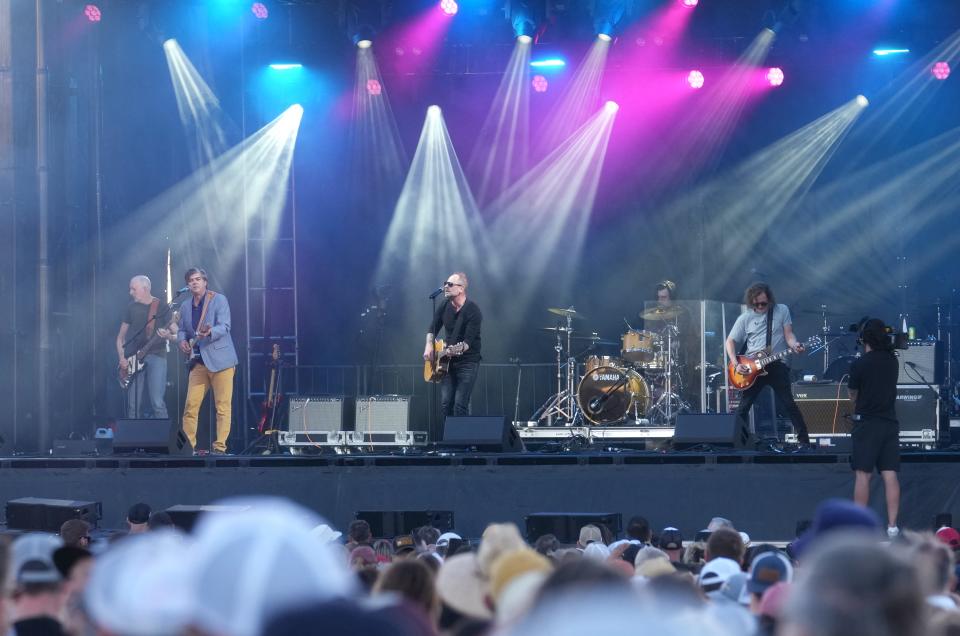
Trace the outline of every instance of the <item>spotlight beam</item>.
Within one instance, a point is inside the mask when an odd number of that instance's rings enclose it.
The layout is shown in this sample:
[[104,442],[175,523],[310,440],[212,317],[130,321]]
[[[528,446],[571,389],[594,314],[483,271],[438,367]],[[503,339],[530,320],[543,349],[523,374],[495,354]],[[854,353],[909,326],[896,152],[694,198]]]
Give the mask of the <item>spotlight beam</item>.
[[610,41],[597,38],[586,56],[577,69],[571,81],[558,104],[551,112],[543,138],[548,150],[555,148],[559,143],[570,136],[592,115],[599,103],[600,88],[610,45]]

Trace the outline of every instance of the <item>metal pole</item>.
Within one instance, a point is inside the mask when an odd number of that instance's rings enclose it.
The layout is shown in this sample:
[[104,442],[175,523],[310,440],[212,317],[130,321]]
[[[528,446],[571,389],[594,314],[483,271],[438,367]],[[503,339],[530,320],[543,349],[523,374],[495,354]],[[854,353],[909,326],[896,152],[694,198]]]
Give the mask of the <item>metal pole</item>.
[[17,440],[18,405],[18,354],[17,303],[16,282],[18,278],[16,270],[16,207],[14,201],[15,167],[13,132],[13,108],[12,11],[11,0],[0,0],[0,224],[9,241],[10,253],[5,257],[10,268],[9,277],[11,287],[8,294],[8,315],[12,316],[10,332],[9,386],[10,412],[12,419],[12,443],[16,448]]
[[50,417],[49,364],[51,347],[50,340],[50,289],[48,251],[49,195],[47,156],[47,84],[48,70],[46,66],[44,41],[43,0],[35,0],[36,24],[35,34],[36,42],[36,157],[38,240],[37,246],[38,328],[38,386],[37,390],[38,410],[38,450],[42,453],[49,448]]

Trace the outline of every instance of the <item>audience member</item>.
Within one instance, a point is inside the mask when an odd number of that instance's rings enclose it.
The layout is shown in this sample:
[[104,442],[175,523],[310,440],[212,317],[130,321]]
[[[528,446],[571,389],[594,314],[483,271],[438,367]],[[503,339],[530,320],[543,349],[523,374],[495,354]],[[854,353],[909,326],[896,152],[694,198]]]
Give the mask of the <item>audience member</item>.
[[450,555],[456,554],[457,552],[463,544],[462,538],[457,534],[453,532],[445,532],[437,539],[436,546],[436,550],[439,555],[444,558]]
[[414,533],[416,548],[418,552],[432,552],[436,551],[436,545],[442,533],[436,528],[428,525],[416,529]]
[[676,527],[666,527],[661,532],[659,538],[659,548],[664,551],[672,562],[678,562],[682,561],[683,551],[683,540],[681,532]]
[[91,538],[89,535],[91,527],[89,523],[81,519],[69,519],[62,524],[60,528],[59,534],[64,546],[69,546],[81,548],[88,548],[91,542]]
[[625,532],[627,540],[644,544],[648,544],[651,542],[652,532],[649,521],[645,518],[641,516],[634,516],[628,522],[627,527]]
[[602,534],[600,530],[596,525],[590,524],[581,527],[577,544],[577,549],[584,550],[590,543],[597,542],[602,543]]
[[722,527],[712,532],[706,544],[704,557],[707,563],[717,558],[725,558],[735,561],[738,565],[742,564],[744,553],[744,545],[741,536],[737,531],[727,528]]
[[439,601],[436,593],[434,572],[420,560],[405,560],[390,565],[381,574],[373,589],[374,594],[395,593],[423,611],[425,616],[433,623],[439,618]]
[[953,551],[933,534],[927,533],[923,534],[910,532],[905,534],[903,543],[908,560],[916,567],[922,591],[929,605],[943,610],[958,611],[956,600],[950,594],[956,586],[955,567],[956,563]]
[[63,579],[53,560],[53,553],[63,545],[60,538],[47,534],[31,533],[20,536],[12,543],[8,584],[12,602],[10,609],[14,618],[10,633],[17,636],[56,636],[66,633],[61,622],[64,609]]
[[374,542],[372,547],[375,555],[376,564],[380,567],[390,564],[393,560],[394,554],[394,550],[392,542],[387,539],[379,539]]
[[814,546],[825,538],[840,531],[849,532],[858,532],[871,539],[878,541],[881,537],[880,532],[881,526],[879,518],[873,511],[848,500],[833,498],[825,501],[818,506],[814,519],[806,532],[791,544],[789,551],[795,559],[799,559]]
[[149,530],[156,530],[164,528],[174,528],[175,526],[172,518],[168,512],[164,511],[156,511],[149,516],[148,525]]
[[520,549],[527,546],[520,534],[518,527],[514,523],[490,524],[483,532],[480,545],[477,554],[477,562],[483,577],[489,577],[490,569],[493,562],[503,553]]
[[348,528],[348,539],[346,543],[347,548],[351,551],[355,548],[362,545],[371,545],[372,540],[371,529],[369,524],[366,520],[358,519],[351,522]]
[[779,552],[769,552],[758,555],[750,566],[745,588],[748,595],[750,611],[755,615],[759,615],[762,598],[766,591],[778,583],[790,583],[793,579],[793,567],[786,555]]
[[441,614],[438,625],[442,632],[451,632],[463,626],[476,624],[489,625],[493,617],[492,611],[486,600],[486,581],[480,570],[477,554],[467,552],[455,555],[446,560],[437,575],[436,586],[441,603]]
[[149,530],[148,524],[151,513],[151,509],[149,505],[141,502],[133,505],[129,508],[126,519],[129,534],[143,533]]

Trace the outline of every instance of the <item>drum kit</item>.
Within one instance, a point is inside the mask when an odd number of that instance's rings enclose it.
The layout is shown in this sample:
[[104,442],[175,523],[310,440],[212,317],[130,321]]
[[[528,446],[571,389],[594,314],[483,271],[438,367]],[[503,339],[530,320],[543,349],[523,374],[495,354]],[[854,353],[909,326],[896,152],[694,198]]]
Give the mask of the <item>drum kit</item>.
[[[556,370],[556,393],[534,414],[534,419],[545,424],[579,425],[650,424],[671,425],[676,414],[691,409],[678,393],[682,390],[682,376],[679,352],[681,308],[670,305],[651,308],[639,314],[647,326],[653,326],[656,330],[636,330],[627,323],[627,331],[620,337],[620,356],[600,355],[593,353],[598,345],[616,346],[616,342],[604,340],[594,332],[584,335],[575,329],[575,322],[586,318],[574,308],[548,308],[548,312],[560,317],[557,326],[541,328],[555,336]],[[585,345],[578,353],[573,347]],[[578,373],[582,359],[583,374]]]

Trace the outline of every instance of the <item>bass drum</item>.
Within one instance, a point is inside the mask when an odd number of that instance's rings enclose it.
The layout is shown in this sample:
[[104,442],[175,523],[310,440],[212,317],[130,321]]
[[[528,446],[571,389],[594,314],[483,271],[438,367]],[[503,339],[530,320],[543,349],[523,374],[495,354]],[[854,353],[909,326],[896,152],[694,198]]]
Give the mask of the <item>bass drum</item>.
[[593,424],[611,424],[622,420],[635,412],[639,417],[645,415],[649,405],[649,388],[644,378],[634,370],[615,367],[599,367],[586,374],[579,384],[577,392],[577,400],[584,417]]

